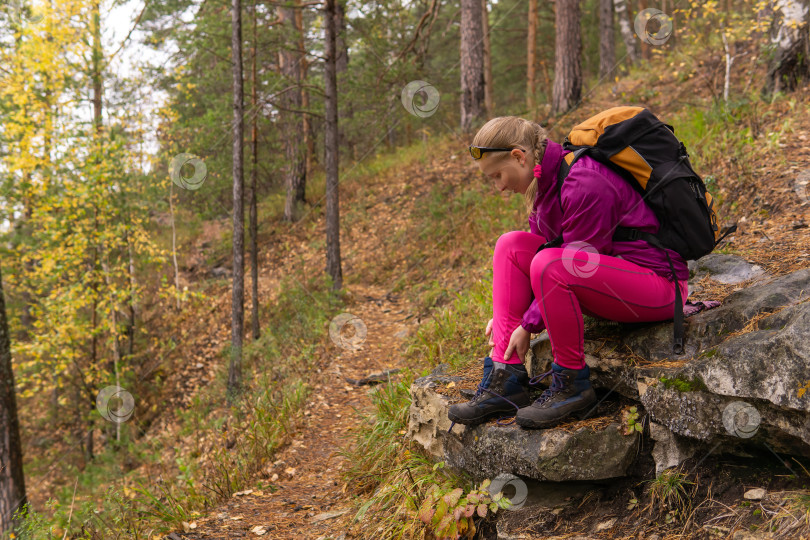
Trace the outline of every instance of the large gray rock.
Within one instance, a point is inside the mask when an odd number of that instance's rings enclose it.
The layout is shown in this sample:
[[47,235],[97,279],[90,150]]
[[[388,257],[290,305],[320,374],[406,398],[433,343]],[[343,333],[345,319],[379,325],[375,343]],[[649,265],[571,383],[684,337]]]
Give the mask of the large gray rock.
[[805,454],[810,450],[810,394],[803,391],[810,380],[810,344],[807,340],[810,330],[810,303],[804,302],[784,309],[759,321],[757,330],[730,338],[671,374],[670,384],[651,383],[640,399],[652,416],[675,433],[710,442],[727,441],[731,439],[749,439],[753,442],[765,442],[785,452]]
[[603,429],[580,428],[572,432],[562,429],[523,429],[515,424],[502,426],[490,423],[473,427],[456,424],[452,432],[447,433],[451,423],[447,417],[450,399],[436,392],[435,387],[459,380],[443,374],[441,366],[434,373],[416,380],[411,387],[412,401],[409,420],[408,437],[421,445],[435,458],[469,473],[477,479],[491,478],[506,473],[542,481],[585,480],[597,480],[624,476],[633,460],[638,442],[636,434],[624,435],[620,432],[618,423],[613,423]]
[[694,261],[689,261],[689,271],[694,273],[691,282],[699,281],[707,275],[713,280],[725,284],[734,284],[739,283],[763,276],[766,272],[760,266],[748,262],[738,256],[716,253],[712,253]]

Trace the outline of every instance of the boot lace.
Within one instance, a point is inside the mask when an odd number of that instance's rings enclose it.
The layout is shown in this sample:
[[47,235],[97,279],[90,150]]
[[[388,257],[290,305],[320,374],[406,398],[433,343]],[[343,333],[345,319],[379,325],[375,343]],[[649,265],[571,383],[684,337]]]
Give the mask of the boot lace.
[[552,379],[551,385],[546,389],[543,392],[535,401],[535,403],[542,403],[548,400],[556,393],[563,389],[567,381],[567,377],[561,373],[557,372],[552,369],[544,373],[531,378],[529,382],[530,385],[535,385],[540,383],[546,376],[551,375]]

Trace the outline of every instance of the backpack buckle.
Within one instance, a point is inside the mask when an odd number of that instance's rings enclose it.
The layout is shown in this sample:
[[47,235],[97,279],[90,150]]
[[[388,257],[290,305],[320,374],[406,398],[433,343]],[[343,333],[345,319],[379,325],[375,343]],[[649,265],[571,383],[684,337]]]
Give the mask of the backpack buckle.
[[623,230],[622,235],[627,241],[635,241],[640,239],[640,231],[635,228],[628,228]]

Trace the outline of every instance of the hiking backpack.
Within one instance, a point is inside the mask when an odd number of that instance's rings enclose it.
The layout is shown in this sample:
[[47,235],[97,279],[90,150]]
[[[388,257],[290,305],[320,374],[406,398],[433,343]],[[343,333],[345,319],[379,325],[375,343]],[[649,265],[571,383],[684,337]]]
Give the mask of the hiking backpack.
[[[571,152],[564,157],[558,173],[557,182],[558,193],[573,164],[584,154],[608,166],[629,182],[653,211],[660,224],[659,232],[654,234],[617,226],[612,241],[629,241],[641,239],[660,249],[670,248],[687,260],[697,259],[711,252],[726,235],[736,230],[736,225],[731,226],[721,237],[713,199],[701,178],[692,167],[684,144],[675,137],[673,127],[660,121],[652,112],[642,107],[620,106],[602,111],[574,127],[563,142],[563,149]],[[669,254],[665,251],[675,282],[676,299],[675,304],[673,350],[676,354],[683,354],[683,301],[675,272]],[[563,242],[561,236],[539,248],[558,246]]]

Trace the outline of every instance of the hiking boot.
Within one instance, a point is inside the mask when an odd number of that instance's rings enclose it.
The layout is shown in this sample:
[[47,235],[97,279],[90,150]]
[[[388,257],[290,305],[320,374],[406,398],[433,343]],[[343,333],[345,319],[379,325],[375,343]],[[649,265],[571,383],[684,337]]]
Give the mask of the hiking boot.
[[526,407],[531,401],[528,394],[528,386],[529,378],[525,368],[522,364],[506,364],[503,369],[495,369],[491,357],[486,357],[484,364],[484,375],[472,399],[465,403],[454,404],[449,408],[448,417],[452,422],[467,425],[478,425],[494,417],[514,415],[520,407]]
[[551,384],[531,406],[520,408],[515,419],[518,425],[528,428],[545,428],[552,427],[571,414],[576,414],[580,419],[588,414],[596,402],[596,396],[589,379],[590,371],[588,366],[578,370],[564,368],[552,361],[552,370],[531,379],[530,384],[536,384],[548,375],[552,377]]

